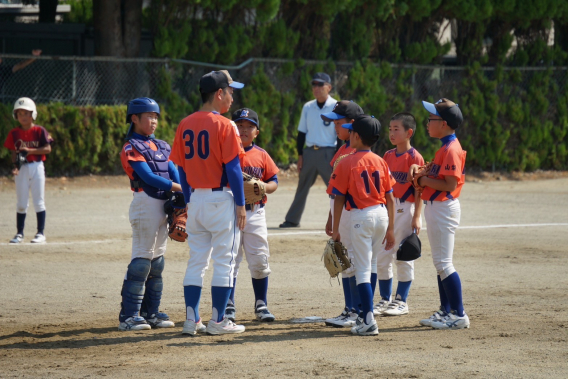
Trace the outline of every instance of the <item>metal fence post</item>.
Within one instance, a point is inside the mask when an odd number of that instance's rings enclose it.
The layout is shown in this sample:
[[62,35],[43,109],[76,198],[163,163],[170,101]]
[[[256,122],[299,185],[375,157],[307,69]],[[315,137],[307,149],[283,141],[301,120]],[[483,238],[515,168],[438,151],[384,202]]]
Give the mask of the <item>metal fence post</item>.
[[73,59],[72,64],[72,101],[75,105],[76,101],[76,97],[77,83],[76,84],[77,75],[76,70],[77,72],[76,64],[77,64],[75,59]]

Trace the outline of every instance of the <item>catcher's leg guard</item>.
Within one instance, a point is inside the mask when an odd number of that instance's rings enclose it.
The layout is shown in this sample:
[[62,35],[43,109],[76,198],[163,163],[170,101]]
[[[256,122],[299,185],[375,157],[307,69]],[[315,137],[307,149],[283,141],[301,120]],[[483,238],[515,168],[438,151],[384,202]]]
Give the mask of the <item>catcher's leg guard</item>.
[[147,259],[135,258],[129,263],[126,278],[123,283],[121,294],[122,298],[121,309],[119,320],[122,322],[131,317],[138,316],[144,296],[144,285],[151,269],[151,261]]
[[146,281],[144,297],[141,306],[141,313],[149,315],[156,314],[158,313],[162,295],[163,285],[162,273],[165,266],[165,261],[163,256],[161,256],[151,261],[151,268],[148,277]]

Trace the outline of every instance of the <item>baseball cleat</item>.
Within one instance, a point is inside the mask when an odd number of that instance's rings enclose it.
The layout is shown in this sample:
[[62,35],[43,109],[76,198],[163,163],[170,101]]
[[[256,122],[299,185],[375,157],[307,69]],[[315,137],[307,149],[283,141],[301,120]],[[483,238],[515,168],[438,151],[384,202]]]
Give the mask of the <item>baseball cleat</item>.
[[265,304],[261,304],[256,307],[255,312],[256,319],[261,322],[271,322],[275,320],[275,316],[268,310],[266,305]]
[[431,327],[433,322],[442,321],[448,314],[441,306],[440,309],[437,311],[431,316],[429,318],[420,320],[420,325],[424,326]]
[[10,243],[13,244],[17,244],[22,242],[23,240],[23,235],[21,234],[16,234],[13,239],[10,240]]
[[43,234],[39,233],[38,232],[30,242],[33,243],[44,243],[46,242],[46,238]]
[[435,321],[431,323],[432,328],[441,330],[446,329],[454,330],[468,328],[470,327],[470,322],[468,316],[464,313],[463,317],[458,316],[453,310],[451,313],[447,315],[444,319],[439,321]]
[[222,321],[218,323],[212,320],[209,321],[206,330],[207,334],[213,335],[228,334],[233,334],[242,333],[245,331],[245,327],[242,325],[237,325],[226,317]]
[[143,317],[137,316],[132,316],[134,317],[130,317],[124,321],[119,324],[118,330],[123,331],[151,330],[151,327],[146,321]]
[[200,318],[197,323],[193,320],[186,320],[183,327],[182,334],[187,335],[191,335],[193,336],[197,334],[195,333],[203,333],[206,331],[206,327],[202,322],[201,318]]
[[149,316],[141,312],[141,316],[145,318],[146,322],[153,328],[170,328],[175,326],[174,322],[170,321],[169,317],[167,314],[160,312],[156,313],[158,314],[153,314]]
[[381,314],[384,316],[396,316],[405,315],[409,313],[409,309],[407,303],[402,301],[403,300],[394,300],[393,302],[389,303],[388,308]]
[[374,307],[373,311],[373,315],[377,316],[383,314],[383,312],[387,310],[389,305],[389,300],[381,299]]
[[346,307],[340,316],[335,317],[325,320],[326,326],[341,328],[346,327],[354,327],[358,316],[356,312],[350,312]]
[[300,226],[300,224],[299,223],[295,223],[287,221],[286,221],[279,225],[280,228],[295,228]]
[[338,327],[342,327],[338,325],[337,326],[337,322],[344,319],[345,317],[349,316],[350,311],[349,310],[347,307],[345,307],[342,313],[338,316],[331,318],[326,319],[325,321],[325,325],[327,326]]
[[362,318],[358,317],[355,325],[351,329],[351,333],[356,335],[367,336],[374,335],[378,335],[379,333],[378,325],[374,319],[372,319],[370,323],[366,324]]
[[230,302],[230,299],[225,310],[225,317],[226,317],[233,322],[235,322],[236,316],[236,308],[233,303]]

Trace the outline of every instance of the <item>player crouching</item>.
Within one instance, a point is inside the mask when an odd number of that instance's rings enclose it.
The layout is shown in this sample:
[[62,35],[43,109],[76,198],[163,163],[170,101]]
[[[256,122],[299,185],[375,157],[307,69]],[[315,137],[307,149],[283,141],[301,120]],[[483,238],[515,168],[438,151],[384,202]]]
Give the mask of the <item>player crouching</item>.
[[[268,277],[271,272],[268,261],[269,253],[266,219],[264,207],[267,201],[266,195],[259,201],[252,204],[245,195],[247,220],[245,228],[241,232],[241,241],[235,263],[233,288],[224,314],[234,322],[236,317],[235,296],[236,281],[240,264],[245,254],[252,277],[252,284],[255,296],[255,315],[257,320],[263,322],[271,322],[275,320],[274,315],[268,310],[267,305]],[[258,136],[260,127],[257,113],[250,109],[244,108],[233,112],[232,119],[237,125],[245,153],[241,160],[241,165],[243,172],[264,182],[265,193],[270,194],[277,190],[278,184],[277,174],[279,170],[267,152],[254,143],[254,139]]]
[[394,202],[392,186],[395,182],[385,161],[369,149],[379,139],[380,122],[372,116],[362,115],[356,117],[352,124],[344,124],[343,128],[350,129],[350,145],[357,151],[339,162],[331,177],[330,185],[335,196],[332,240],[340,241],[339,227],[344,205],[351,215],[350,237],[353,250],[353,261],[357,286],[361,303],[361,311],[355,325],[351,329],[352,333],[358,335],[377,335],[379,331],[373,313],[373,293],[371,283],[372,264],[381,248],[381,243],[386,241],[386,250],[392,249],[394,242]]
[[126,137],[127,141],[121,151],[121,163],[130,180],[133,197],[129,212],[129,217],[132,228],[132,255],[123,284],[121,309],[119,317],[119,330],[147,330],[153,328],[169,328],[174,326],[168,315],[159,311],[163,286],[162,273],[164,269],[164,255],[168,238],[167,218],[163,205],[168,200],[170,191],[182,192],[177,169],[169,159],[171,148],[166,142],[154,138],[154,132],[157,127],[160,110],[159,106],[154,100],[147,98],[138,98],[129,102],[127,112],[127,123],[131,123]]

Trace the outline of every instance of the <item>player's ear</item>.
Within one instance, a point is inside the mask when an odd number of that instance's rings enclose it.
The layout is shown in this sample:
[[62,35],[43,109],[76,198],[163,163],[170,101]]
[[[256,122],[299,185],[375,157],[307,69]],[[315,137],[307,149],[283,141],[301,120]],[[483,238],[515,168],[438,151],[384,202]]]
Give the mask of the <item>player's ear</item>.
[[410,139],[414,136],[414,130],[410,128],[406,131],[407,133],[407,138]]
[[135,123],[139,123],[140,120],[138,115],[136,114],[132,114],[131,117],[132,122]]

